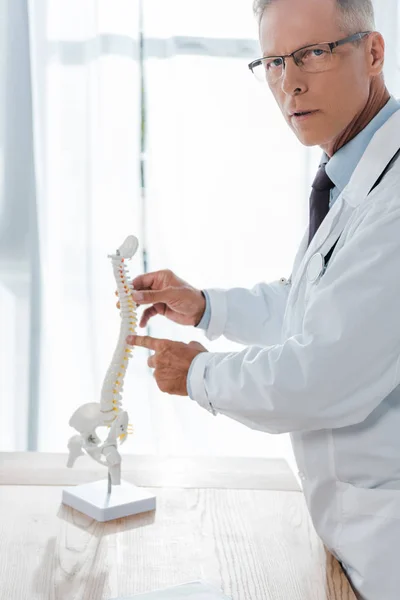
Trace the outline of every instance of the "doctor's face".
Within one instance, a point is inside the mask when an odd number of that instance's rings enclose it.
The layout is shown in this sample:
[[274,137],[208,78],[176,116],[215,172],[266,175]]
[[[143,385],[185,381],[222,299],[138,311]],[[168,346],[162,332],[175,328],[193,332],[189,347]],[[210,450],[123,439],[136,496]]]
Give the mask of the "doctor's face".
[[[269,86],[289,126],[304,145],[330,146],[361,112],[367,104],[370,92],[374,60],[370,35],[357,44],[349,43],[335,48],[329,60],[329,68],[322,72],[306,72],[296,65],[293,58],[287,58],[282,77],[275,82],[269,82]],[[334,0],[276,0],[265,10],[260,27],[260,42],[263,56],[272,56],[288,54],[306,45],[337,41],[359,31],[345,31],[341,19],[341,14]],[[312,111],[308,116],[297,116],[293,113]],[[271,68],[275,68],[279,60],[273,63]],[[313,52],[318,56],[319,50]]]

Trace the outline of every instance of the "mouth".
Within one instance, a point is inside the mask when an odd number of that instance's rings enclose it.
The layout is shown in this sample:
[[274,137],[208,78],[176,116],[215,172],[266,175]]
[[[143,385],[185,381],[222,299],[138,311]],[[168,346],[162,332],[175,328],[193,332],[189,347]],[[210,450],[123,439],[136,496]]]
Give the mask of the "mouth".
[[319,110],[312,110],[310,111],[298,111],[291,113],[290,114],[290,118],[294,120],[296,122],[302,121],[307,119],[319,112]]

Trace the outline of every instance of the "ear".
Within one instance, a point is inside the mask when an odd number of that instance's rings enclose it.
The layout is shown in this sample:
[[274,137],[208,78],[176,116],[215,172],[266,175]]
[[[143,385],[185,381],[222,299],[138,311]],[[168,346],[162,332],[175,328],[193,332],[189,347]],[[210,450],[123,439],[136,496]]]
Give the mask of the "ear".
[[369,37],[367,48],[368,48],[369,70],[371,76],[377,76],[381,74],[383,70],[385,55],[385,42],[383,36],[378,32],[373,32]]

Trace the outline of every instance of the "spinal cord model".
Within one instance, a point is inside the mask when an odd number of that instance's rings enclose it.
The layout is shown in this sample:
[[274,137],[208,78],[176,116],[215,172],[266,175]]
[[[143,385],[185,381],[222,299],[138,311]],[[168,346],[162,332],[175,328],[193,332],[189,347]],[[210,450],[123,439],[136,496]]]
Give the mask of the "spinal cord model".
[[[99,463],[107,467],[111,484],[116,485],[121,485],[121,456],[118,450],[118,445],[124,443],[128,434],[133,433],[132,426],[128,424],[128,414],[122,407],[122,397],[124,378],[133,348],[126,343],[126,336],[136,333],[137,315],[136,310],[137,306],[133,300],[131,294],[133,287],[127,268],[126,261],[131,260],[137,251],[139,243],[136,237],[130,235],[114,254],[108,256],[111,260],[119,298],[121,322],[119,338],[111,363],[106,374],[102,388],[100,402],[86,403],[76,410],[69,421],[70,426],[79,433],[71,437],[68,443],[69,455],[67,466],[72,468],[77,458],[86,454]],[[108,427],[109,431],[105,441],[101,440],[96,431],[98,427]]]

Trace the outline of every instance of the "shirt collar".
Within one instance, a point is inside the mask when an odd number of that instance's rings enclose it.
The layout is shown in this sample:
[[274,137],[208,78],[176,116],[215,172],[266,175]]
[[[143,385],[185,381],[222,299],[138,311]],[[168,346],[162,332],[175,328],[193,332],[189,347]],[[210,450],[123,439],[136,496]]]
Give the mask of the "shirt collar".
[[375,134],[384,124],[400,107],[400,102],[391,96],[386,104],[361,132],[341,148],[329,159],[325,152],[323,154],[321,164],[327,163],[326,168],[326,173],[341,193],[350,180],[355,169],[366,149]]

